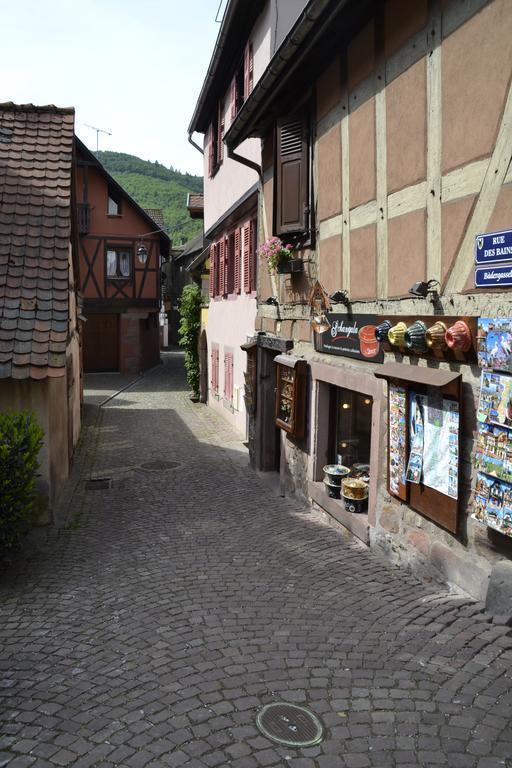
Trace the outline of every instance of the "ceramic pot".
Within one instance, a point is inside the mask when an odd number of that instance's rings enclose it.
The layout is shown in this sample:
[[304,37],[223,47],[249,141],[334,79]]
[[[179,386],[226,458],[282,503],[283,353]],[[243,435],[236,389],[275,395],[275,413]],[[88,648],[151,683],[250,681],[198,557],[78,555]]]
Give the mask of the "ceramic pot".
[[391,322],[389,320],[385,320],[375,328],[375,336],[378,341],[382,343],[388,341],[388,333],[392,326]]
[[340,464],[335,464],[331,465],[327,465],[323,467],[324,477],[324,482],[341,487],[342,479],[350,474],[350,469]]
[[472,339],[471,332],[467,324],[463,321],[458,321],[446,331],[445,340],[448,347],[454,351],[468,352],[472,344]]
[[375,334],[375,326],[368,325],[361,328],[359,332],[360,350],[362,355],[367,358],[375,357],[379,352],[380,347]]
[[388,340],[391,345],[403,348],[405,347],[405,332],[408,328],[404,322],[399,322],[394,326],[389,329],[388,334]]
[[412,351],[419,354],[424,353],[427,349],[425,338],[427,328],[425,323],[421,320],[417,320],[410,326],[407,329],[404,336],[406,347]]
[[368,502],[368,498],[356,500],[358,499],[347,498],[343,497],[344,505],[346,511],[352,513],[363,513],[367,511]]
[[341,495],[341,487],[337,485],[333,485],[325,480],[324,482],[325,488],[327,493],[330,498],[340,499]]
[[441,351],[446,349],[447,345],[446,346],[445,335],[447,330],[446,326],[443,322],[438,321],[427,330],[425,338],[426,342],[428,348],[434,351],[438,350]]

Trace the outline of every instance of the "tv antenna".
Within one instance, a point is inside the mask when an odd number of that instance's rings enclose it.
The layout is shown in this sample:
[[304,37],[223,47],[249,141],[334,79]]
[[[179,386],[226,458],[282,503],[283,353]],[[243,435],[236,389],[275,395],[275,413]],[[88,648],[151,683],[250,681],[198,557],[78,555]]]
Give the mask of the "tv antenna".
[[111,136],[112,134],[111,132],[89,124],[84,124],[85,126],[90,128],[96,131],[96,151],[100,150],[99,149],[99,135],[100,133],[104,133],[107,135]]

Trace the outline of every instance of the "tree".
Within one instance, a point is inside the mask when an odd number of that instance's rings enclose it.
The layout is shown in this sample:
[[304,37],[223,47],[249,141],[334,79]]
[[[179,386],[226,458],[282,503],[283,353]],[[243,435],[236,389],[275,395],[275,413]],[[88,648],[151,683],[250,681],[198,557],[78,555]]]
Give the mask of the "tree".
[[184,287],[179,300],[180,323],[178,333],[179,344],[185,351],[185,365],[187,376],[187,381],[192,390],[195,397],[199,398],[199,382],[200,378],[198,345],[201,322],[201,311],[202,297],[200,288],[195,283]]

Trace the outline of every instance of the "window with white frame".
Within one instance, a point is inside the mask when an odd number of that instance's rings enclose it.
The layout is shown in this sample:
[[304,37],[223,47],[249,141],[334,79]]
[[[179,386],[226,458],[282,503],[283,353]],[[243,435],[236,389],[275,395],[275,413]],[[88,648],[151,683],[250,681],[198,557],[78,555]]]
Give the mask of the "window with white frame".
[[108,246],[106,253],[106,274],[108,279],[127,279],[131,277],[132,271],[132,253],[129,248],[123,247]]

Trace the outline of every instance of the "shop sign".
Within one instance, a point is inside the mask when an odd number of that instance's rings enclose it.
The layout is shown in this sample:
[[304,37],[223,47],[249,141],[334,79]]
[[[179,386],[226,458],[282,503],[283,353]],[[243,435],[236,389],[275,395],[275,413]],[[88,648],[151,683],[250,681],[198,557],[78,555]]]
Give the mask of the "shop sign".
[[476,264],[483,264],[493,262],[503,262],[512,261],[512,230],[505,230],[503,231],[495,232],[478,235],[475,239],[475,260]]
[[502,288],[512,285],[512,265],[507,265],[499,266],[493,265],[489,265],[485,267],[479,267],[475,269],[475,288],[482,288],[495,287]]
[[377,316],[364,314],[349,315],[340,313],[327,313],[326,318],[330,325],[329,329],[320,334],[314,333],[315,347],[316,351],[379,363],[383,363],[384,355],[381,345],[375,338],[375,329],[378,323]]

